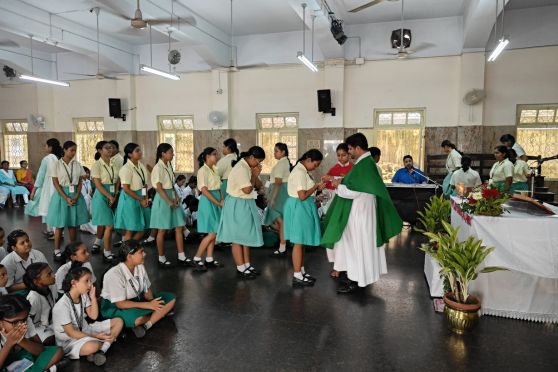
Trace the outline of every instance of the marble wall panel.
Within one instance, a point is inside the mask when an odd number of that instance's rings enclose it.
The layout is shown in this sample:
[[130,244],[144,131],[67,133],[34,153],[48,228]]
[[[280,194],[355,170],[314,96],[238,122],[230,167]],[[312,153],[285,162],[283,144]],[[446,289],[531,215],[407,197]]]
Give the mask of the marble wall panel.
[[511,134],[516,136],[516,126],[483,126],[482,147],[482,153],[492,153],[494,147],[501,144],[499,138],[504,134]]
[[483,126],[461,126],[457,128],[457,140],[455,144],[459,150],[465,153],[475,154],[482,153],[482,149],[483,141],[482,143],[483,130]]
[[443,140],[447,139],[456,144],[459,149],[459,144],[457,143],[458,135],[458,127],[425,127],[425,135],[424,139],[425,143],[424,150],[425,148],[425,160],[427,155],[443,154],[442,150],[440,146]]

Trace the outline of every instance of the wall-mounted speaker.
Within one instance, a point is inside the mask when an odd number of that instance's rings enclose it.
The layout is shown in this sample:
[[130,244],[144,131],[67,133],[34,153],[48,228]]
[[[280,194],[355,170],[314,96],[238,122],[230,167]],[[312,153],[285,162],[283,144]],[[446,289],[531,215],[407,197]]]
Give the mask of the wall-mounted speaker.
[[331,92],[328,88],[323,90],[318,90],[317,92],[318,104],[318,108],[320,112],[333,114],[331,115],[335,117],[335,108],[331,108]]
[[122,118],[121,105],[121,100],[117,98],[110,98],[108,99],[109,103],[109,114],[111,117],[118,118]]

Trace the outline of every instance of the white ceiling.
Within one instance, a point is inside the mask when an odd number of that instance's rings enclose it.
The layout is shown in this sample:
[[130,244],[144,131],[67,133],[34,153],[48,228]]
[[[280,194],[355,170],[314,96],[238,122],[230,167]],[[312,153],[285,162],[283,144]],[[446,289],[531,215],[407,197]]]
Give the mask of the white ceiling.
[[533,8],[547,6],[558,6],[558,0],[510,0],[507,4],[505,9],[508,10],[520,9]]

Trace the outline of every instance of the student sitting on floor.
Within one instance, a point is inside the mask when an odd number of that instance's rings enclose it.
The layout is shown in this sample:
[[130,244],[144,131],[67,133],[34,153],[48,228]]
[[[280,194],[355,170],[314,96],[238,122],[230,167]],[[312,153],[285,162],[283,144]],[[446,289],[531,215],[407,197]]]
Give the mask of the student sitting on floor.
[[6,257],[7,253],[5,247],[4,249],[5,237],[5,232],[3,228],[1,226],[0,228],[0,262]]
[[31,306],[29,316],[32,320],[38,335],[41,341],[44,345],[54,345],[54,333],[52,329],[52,310],[55,304],[57,298],[55,285],[55,277],[49,265],[45,263],[37,262],[39,263],[32,263],[26,270],[23,280],[27,288],[30,290],[27,299]]
[[82,186],[81,193],[85,201],[90,220],[89,222],[80,226],[80,231],[87,232],[95,236],[97,232],[97,226],[93,225],[91,221],[92,211],[92,201],[94,190],[94,186],[91,180],[90,175],[90,169],[84,166],[85,176],[83,176]]
[[126,328],[131,328],[138,339],[144,337],[146,333],[152,326],[170,313],[174,307],[176,302],[174,294],[167,292],[153,293],[150,281],[144,266],[146,253],[138,241],[128,240],[122,244],[118,256],[120,263],[107,271],[103,279],[103,287],[101,295],[101,312],[104,318],[122,318]]
[[13,370],[24,370],[28,372],[41,372],[46,370],[50,370],[54,371],[62,368],[65,361],[61,362],[63,355],[63,351],[59,347],[53,346],[43,346],[38,337],[33,323],[29,318],[30,304],[23,296],[16,294],[11,294],[0,297],[0,325],[2,329],[0,337],[1,344],[0,357],[0,367],[4,368],[8,368],[12,365]]
[[42,252],[32,249],[32,244],[27,233],[22,230],[14,230],[8,235],[7,240],[8,252],[11,252],[0,262],[6,267],[8,274],[8,281],[6,285],[8,292],[15,292],[20,291],[22,295],[26,296],[28,292],[27,286],[23,283],[23,276],[27,267],[33,263],[42,262],[47,263],[47,259]]
[[0,264],[0,296],[7,295],[8,293],[6,288],[6,284],[8,280],[8,276],[7,271],[4,265]]
[[95,286],[91,282],[92,273],[87,267],[75,267],[69,272],[64,280],[63,289],[65,293],[54,307],[53,326],[57,344],[63,347],[64,353],[71,359],[78,359],[82,356],[86,356],[88,360],[98,366],[104,365],[106,358],[105,354],[111,345],[117,338],[123,327],[123,321],[119,318],[109,319],[92,323],[87,323],[86,314],[89,319],[96,320],[99,314],[99,307],[97,302]]
[[90,255],[85,244],[80,241],[76,241],[67,245],[64,251],[64,255],[66,263],[59,267],[55,275],[57,291],[59,295],[63,295],[64,293],[62,286],[68,272],[75,267],[85,267],[91,271],[91,282],[95,285],[96,279],[90,260]]

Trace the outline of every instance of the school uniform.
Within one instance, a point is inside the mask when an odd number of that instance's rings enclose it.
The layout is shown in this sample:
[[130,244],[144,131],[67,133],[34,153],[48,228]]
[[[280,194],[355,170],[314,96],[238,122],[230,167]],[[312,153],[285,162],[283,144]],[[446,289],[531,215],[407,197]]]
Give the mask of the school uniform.
[[497,187],[503,187],[507,178],[513,177],[514,169],[514,165],[507,159],[503,159],[505,160],[495,162],[492,167],[490,171],[490,185]]
[[514,165],[513,182],[510,188],[510,194],[514,194],[516,190],[517,191],[528,191],[529,188],[527,180],[528,180],[527,174],[528,176],[531,172],[529,165],[524,161],[520,159],[517,159]]
[[450,195],[452,191],[450,185],[451,179],[453,172],[460,168],[461,168],[461,160],[462,156],[456,149],[452,149],[448,155],[446,160],[446,164],[445,166],[448,172],[446,176],[443,181],[443,191],[445,195]]
[[52,321],[53,328],[57,345],[63,348],[65,356],[71,359],[80,359],[80,349],[88,342],[94,341],[102,343],[105,342],[89,335],[78,339],[72,338],[64,332],[64,326],[70,324],[76,329],[88,334],[94,334],[101,333],[110,334],[111,324],[110,318],[105,320],[92,323],[88,323],[86,319],[87,315],[86,311],[91,305],[91,300],[87,294],[81,295],[81,299],[80,303],[74,303],[69,294],[64,294],[54,307]]
[[472,188],[481,185],[482,183],[479,173],[473,169],[469,168],[466,172],[462,169],[459,169],[453,172],[450,182],[451,186],[455,186],[461,183],[467,188]]
[[[147,301],[143,295],[151,288],[151,283],[145,269],[144,265],[139,265],[134,268],[133,275],[124,263],[120,263],[109,270],[105,273],[103,281],[103,288],[101,294],[101,313],[106,319],[119,318],[123,319],[126,328],[131,328],[135,327],[135,322],[137,318],[151,314],[152,310],[136,308],[126,309],[118,309],[114,303],[127,300],[137,302]],[[175,299],[175,295],[169,292],[153,293],[154,298],[161,297],[164,303],[166,304]]]
[[310,246],[319,246],[321,235],[319,219],[314,194],[303,201],[299,199],[298,191],[307,190],[311,189],[315,184],[307,170],[302,163],[298,163],[293,169],[288,180],[288,191],[289,197],[285,205],[284,222],[284,238],[294,244],[302,244]]
[[245,194],[241,189],[252,186],[251,181],[252,170],[244,158],[236,163],[236,164],[228,175],[227,194],[222,212],[217,235],[217,241],[225,243],[233,243],[251,247],[258,247],[263,245],[262,228],[255,201],[257,194],[255,190],[250,194]]
[[513,146],[512,147],[513,151],[514,149],[516,153],[518,158],[526,154],[526,153],[522,146],[516,142],[515,142]]
[[[103,187],[110,195],[114,197],[116,192],[116,186],[118,179],[118,171],[112,160],[108,164],[102,159],[97,160],[91,168],[91,177],[94,179],[99,179]],[[114,211],[109,205],[109,201],[100,191],[96,191],[93,196],[91,204],[92,204],[92,224],[98,226],[114,226]]]
[[[47,225],[55,228],[78,227],[89,222],[89,214],[83,196],[80,194],[75,205],[70,206],[57,191],[52,196],[48,209],[48,213],[46,221]],[[56,177],[65,195],[71,198],[76,196],[77,190],[81,177],[85,175],[85,171],[79,162],[73,159],[67,164],[60,158],[51,170],[49,176],[53,178]]]
[[232,162],[238,159],[237,153],[231,153],[221,158],[217,163],[217,167],[218,173],[222,181],[221,186],[221,190],[225,198],[227,195],[227,188],[228,180],[230,173],[232,169]]
[[4,287],[0,287],[0,296],[7,295],[8,293],[7,289]]
[[14,284],[23,282],[22,278],[26,271],[27,267],[33,263],[41,262],[48,263],[46,258],[43,253],[37,250],[31,249],[28,259],[25,261],[14,251],[8,254],[0,263],[6,267],[8,278],[6,287],[10,287]]
[[[171,207],[160,195],[158,191],[154,198],[151,210],[150,227],[156,229],[172,229],[185,226],[184,214],[179,204],[176,208]],[[171,200],[175,200],[174,186],[173,188],[174,174],[171,162],[165,163],[160,159],[153,168],[151,176],[151,180],[153,187],[156,187],[157,183],[161,183],[163,189],[166,194]]]
[[[58,293],[63,294],[62,284],[66,276],[71,269],[72,261],[68,261],[68,262],[60,266],[56,272],[55,277],[55,285]],[[91,283],[95,284],[96,278],[92,266],[90,262],[86,262],[81,265],[90,270],[92,274],[91,275]]]
[[[18,351],[14,346],[11,350],[3,366],[3,367],[7,367],[14,362],[25,359],[33,363],[34,364],[24,371],[29,372],[42,372],[46,370],[48,365],[56,353],[58,352],[59,348],[55,346],[43,346],[43,350],[37,357],[21,347]],[[29,339],[33,338],[37,333],[32,321],[29,317],[27,320],[27,331],[24,338]],[[7,341],[3,334],[0,334],[0,348],[3,348]]]
[[[336,163],[327,173],[328,176],[332,176],[334,179],[338,179],[342,178],[347,175],[352,168],[353,164],[349,162],[345,164],[344,165],[339,162]],[[326,188],[330,190],[335,190],[335,188],[331,182],[327,182],[326,184]]]
[[197,216],[197,231],[200,233],[217,233],[221,216],[221,208],[210,201],[201,191],[205,186],[209,192],[218,202],[221,201],[221,180],[215,166],[211,167],[205,164],[199,168],[197,175],[197,186],[200,191],[201,195],[199,200]]
[[52,312],[56,301],[57,295],[55,286],[49,286],[47,296],[44,296],[37,291],[31,290],[27,296],[27,299],[31,305],[29,316],[33,322],[38,335],[42,343],[49,337],[53,336],[54,332],[52,328]]
[[94,192],[94,186],[91,180],[87,179],[82,180],[82,186],[81,193],[84,199],[86,206],[88,212],[91,220],[87,223],[80,226],[80,230],[92,234],[96,234],[97,230],[97,226],[91,222],[92,208],[92,195]]
[[0,262],[6,257],[7,253],[6,249],[2,246],[0,246]]
[[175,182],[174,186],[174,190],[175,190],[177,194],[181,204],[182,204],[184,200],[188,194],[186,193],[186,189],[185,187],[181,187],[177,184]]
[[111,158],[111,162],[114,166],[116,168],[117,174],[120,169],[124,164],[124,160],[123,156],[119,153],[117,153]]
[[[272,169],[270,176],[269,198],[268,196],[269,204],[264,216],[264,225],[270,225],[278,218],[283,218],[284,206],[288,198],[287,185],[290,172],[290,163],[288,157],[285,156],[279,160]],[[277,178],[281,178],[282,182],[280,186],[275,185],[275,181]],[[278,188],[277,194],[274,201],[272,198],[276,188]]]
[[[115,217],[114,227],[117,229],[132,231],[144,231],[150,227],[151,207],[143,208],[138,200],[132,198],[123,190],[120,194]],[[147,181],[150,174],[145,167],[140,161],[136,167],[129,159],[122,167],[119,172],[119,177],[122,185],[129,185],[131,190],[139,197],[147,197]]]

